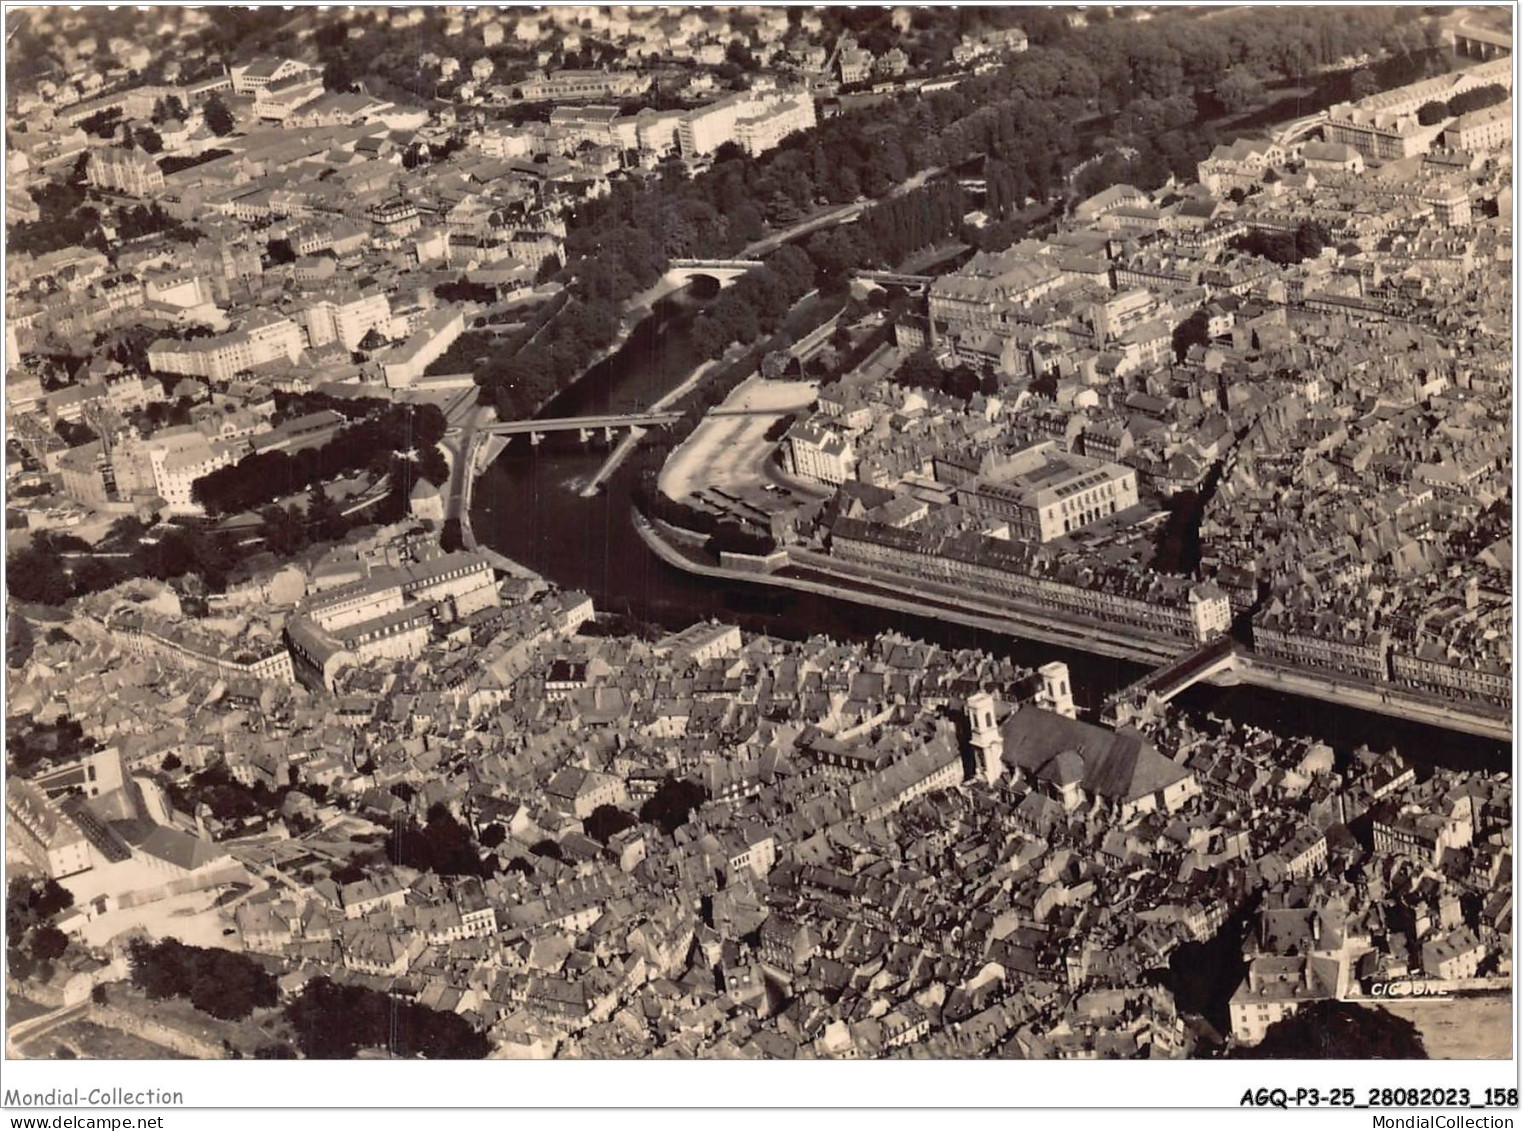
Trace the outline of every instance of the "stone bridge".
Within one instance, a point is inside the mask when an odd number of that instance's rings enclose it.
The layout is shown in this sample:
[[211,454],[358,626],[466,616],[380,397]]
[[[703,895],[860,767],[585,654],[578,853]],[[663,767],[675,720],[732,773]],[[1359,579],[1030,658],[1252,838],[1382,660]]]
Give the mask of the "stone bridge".
[[934,276],[878,271],[859,270],[852,273],[852,280],[872,283],[882,286],[897,286],[912,290],[925,291],[935,280]]
[[722,288],[750,271],[762,266],[762,260],[746,259],[673,259],[669,263],[665,278],[670,282],[676,284],[686,283],[700,277],[713,278]]
[[1500,57],[1510,56],[1512,49],[1512,38],[1508,33],[1485,27],[1469,20],[1457,24],[1453,32],[1454,47],[1457,54],[1476,60],[1489,60]]
[[1111,725],[1123,725],[1165,703],[1197,683],[1238,666],[1239,646],[1230,636],[1222,636],[1176,656],[1137,681],[1110,696],[1102,708],[1102,720]]

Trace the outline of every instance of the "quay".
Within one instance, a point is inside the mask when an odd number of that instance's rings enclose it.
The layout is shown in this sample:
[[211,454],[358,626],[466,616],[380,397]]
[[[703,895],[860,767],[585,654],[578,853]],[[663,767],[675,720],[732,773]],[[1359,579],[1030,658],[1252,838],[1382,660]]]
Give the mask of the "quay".
[[[1323,701],[1502,742],[1511,742],[1511,715],[1484,713],[1465,705],[1422,699],[1397,686],[1379,687],[1344,677],[1289,668],[1257,657],[1239,643],[1225,638],[1180,654],[1178,646],[1054,619],[1050,610],[1035,614],[969,600],[965,593],[941,598],[929,595],[925,583],[912,586],[865,574],[855,578],[817,565],[824,556],[789,547],[789,563],[814,573],[829,574],[840,582],[729,567],[697,561],[676,547],[642,514],[632,510],[634,526],[648,548],[670,566],[701,576],[795,589],[915,616],[931,617],[990,631],[1151,666],[1153,670],[1113,699],[1144,689],[1163,690],[1169,700],[1199,682],[1226,687],[1242,685]],[[845,583],[855,580],[874,589],[862,589]]]
[[632,521],[644,544],[667,564],[690,573],[711,578],[769,585],[817,594],[903,614],[934,618],[1014,637],[1043,642],[1136,663],[1151,664],[1169,658],[1169,649],[1163,645],[1099,634],[1083,626],[1060,624],[1048,619],[1025,618],[1013,609],[934,601],[921,590],[875,582],[877,589],[864,589],[827,580],[745,570],[699,562],[672,545],[646,516],[632,510]]

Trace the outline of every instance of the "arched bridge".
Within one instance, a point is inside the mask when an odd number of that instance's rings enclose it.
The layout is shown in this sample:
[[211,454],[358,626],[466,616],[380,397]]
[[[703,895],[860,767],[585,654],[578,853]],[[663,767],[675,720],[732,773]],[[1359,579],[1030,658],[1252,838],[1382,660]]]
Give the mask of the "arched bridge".
[[722,286],[761,266],[762,260],[744,259],[674,259],[669,262],[666,278],[673,283],[684,283],[701,276],[713,278]]
[[1313,130],[1319,128],[1327,121],[1328,115],[1325,110],[1287,124],[1274,133],[1273,138],[1275,144],[1284,147],[1304,137]]
[[1473,59],[1488,60],[1511,55],[1512,50],[1512,37],[1506,32],[1487,27],[1467,19],[1456,25],[1453,32],[1454,47],[1457,54]]
[[881,286],[897,286],[915,290],[923,290],[929,287],[936,279],[932,276],[907,274],[890,272],[858,270],[852,273],[852,278],[858,281],[875,283]]
[[1152,707],[1165,703],[1195,684],[1239,665],[1239,646],[1230,636],[1221,636],[1181,654],[1109,697],[1102,708],[1102,719],[1113,725],[1125,724]]

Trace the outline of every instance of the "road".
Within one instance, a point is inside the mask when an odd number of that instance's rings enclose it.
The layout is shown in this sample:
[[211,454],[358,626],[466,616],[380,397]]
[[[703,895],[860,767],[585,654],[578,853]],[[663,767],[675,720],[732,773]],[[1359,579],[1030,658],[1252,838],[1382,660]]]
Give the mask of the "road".
[[458,421],[451,429],[452,435],[446,435],[443,444],[449,455],[451,470],[448,495],[446,501],[446,519],[463,519],[463,504],[472,471],[473,458],[478,430],[483,416],[490,410],[472,404],[462,418],[451,414],[451,421]]
[[91,1003],[87,1000],[77,1004],[60,1008],[10,1027],[7,1036],[10,1056],[20,1055],[23,1042],[36,1040],[54,1029],[85,1016]]
[[[1510,52],[1512,36],[1505,31],[1478,21],[1478,13],[1471,12],[1467,14],[1453,26],[1453,32],[1458,36],[1494,42],[1501,46],[1504,42]],[[1500,13],[1506,9],[1498,9]]]
[[790,240],[819,228],[845,223],[856,219],[871,202],[863,201],[846,204],[747,245],[736,254],[735,258],[748,259],[760,257],[771,252]]
[[1319,111],[1318,113],[1296,120],[1277,129],[1273,135],[1273,139],[1276,145],[1285,146],[1302,134],[1308,132],[1326,120],[1327,116],[1327,111]]
[[[1005,608],[984,608],[960,592],[945,604],[919,587],[829,573],[805,577],[756,573],[701,564],[669,545],[645,517],[636,514],[633,519],[637,532],[649,548],[671,566],[700,575],[798,590],[921,617],[930,617],[1019,638],[1044,642],[1142,664],[1157,664],[1168,652],[1161,643],[1151,652],[1142,650],[1143,641],[1135,637],[1117,638],[1072,627],[1054,619],[1049,611],[1028,620]],[[811,568],[813,558],[839,566],[825,555],[812,555],[790,546],[789,553],[796,567]]]
[[[864,199],[843,205],[747,245],[733,257],[743,259],[756,258],[772,251],[790,240],[819,228],[846,223],[854,220],[877,201]],[[884,199],[892,199],[917,189],[934,177],[946,171],[948,167],[937,167],[916,173],[890,191]]]

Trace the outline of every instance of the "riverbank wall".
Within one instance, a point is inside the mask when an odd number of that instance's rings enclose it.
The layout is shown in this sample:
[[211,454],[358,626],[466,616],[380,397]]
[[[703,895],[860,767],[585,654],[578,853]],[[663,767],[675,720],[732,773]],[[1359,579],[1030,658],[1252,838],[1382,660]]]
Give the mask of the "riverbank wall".
[[816,594],[909,615],[939,619],[1018,638],[1043,642],[1149,666],[1165,662],[1175,654],[1166,646],[1099,635],[1085,627],[1059,624],[1051,620],[1027,619],[1014,611],[989,607],[969,608],[929,601],[923,593],[904,587],[902,596],[887,591],[886,583],[871,591],[845,584],[772,572],[731,568],[699,562],[672,545],[674,531],[658,529],[656,524],[637,512],[632,512],[634,526],[647,547],[669,565],[700,576],[776,586]]
[[1503,742],[1512,742],[1511,716],[1483,714],[1458,705],[1417,698],[1394,686],[1386,688],[1283,667],[1249,655],[1242,658],[1237,671],[1240,683],[1264,689],[1362,709],[1371,712]]
[[[644,544],[669,565],[700,576],[796,589],[911,615],[941,619],[1023,639],[1056,645],[1154,667],[1174,658],[1184,645],[1133,639],[1090,626],[1056,621],[1050,611],[1037,616],[971,601],[954,604],[931,599],[920,589],[877,578],[855,578],[839,573],[830,580],[818,580],[779,573],[727,568],[696,560],[671,543],[681,537],[635,512],[632,520]],[[1366,710],[1370,712],[1504,742],[1511,740],[1511,719],[1469,712],[1460,706],[1422,701],[1393,688],[1382,689],[1360,686],[1322,674],[1287,669],[1244,655],[1232,669],[1205,680],[1214,686],[1244,685]],[[817,573],[824,572],[812,557],[803,567]],[[877,590],[861,588],[851,582],[874,586]]]

